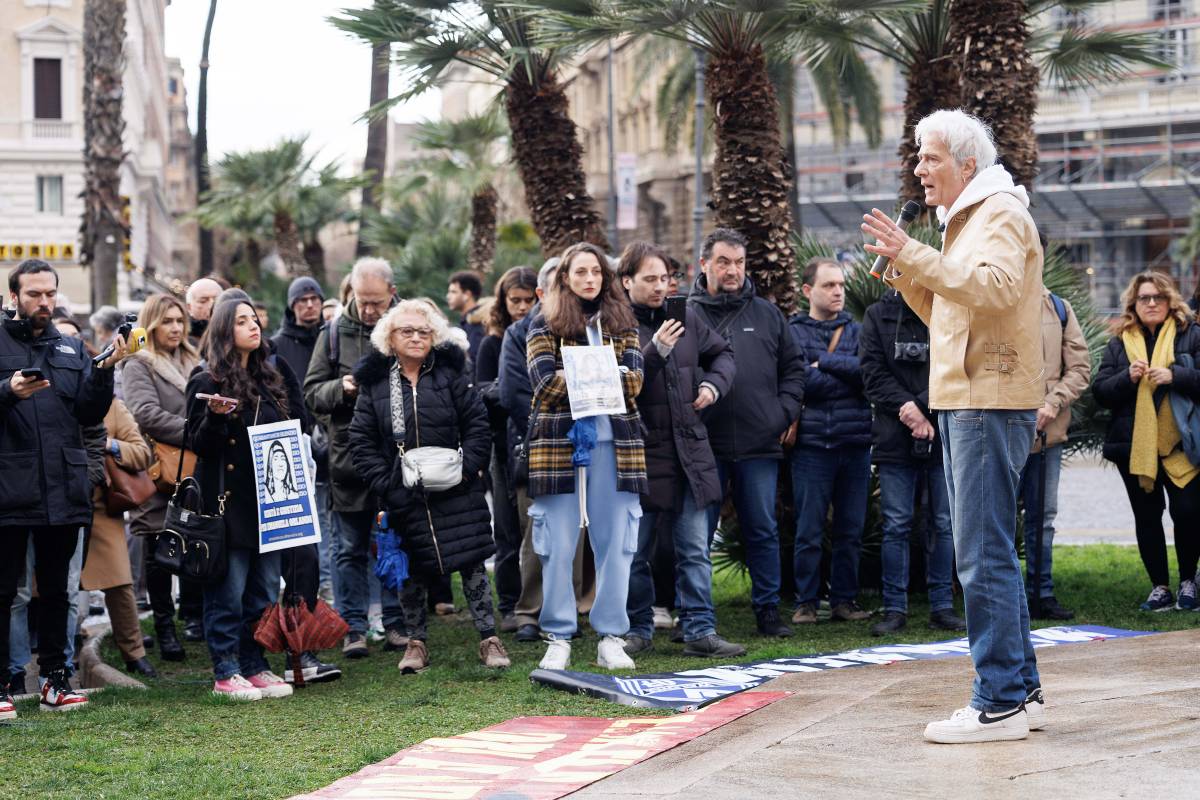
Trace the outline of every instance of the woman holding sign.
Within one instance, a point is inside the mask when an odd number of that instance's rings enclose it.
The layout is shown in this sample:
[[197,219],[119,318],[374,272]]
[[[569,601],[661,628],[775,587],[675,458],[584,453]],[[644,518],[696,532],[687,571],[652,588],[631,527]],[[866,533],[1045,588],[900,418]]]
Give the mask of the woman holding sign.
[[534,393],[529,438],[529,494],[535,499],[528,513],[533,522],[532,545],[542,562],[543,602],[539,625],[550,639],[541,669],[566,669],[570,658],[570,641],[578,625],[572,578],[573,561],[580,532],[586,527],[596,560],[596,599],[588,620],[600,636],[597,663],[607,669],[633,669],[621,638],[629,629],[626,605],[631,563],[636,551],[641,513],[639,495],[648,491],[640,418],[635,401],[643,383],[643,360],[636,321],[616,275],[601,249],[583,242],[566,249],[541,311],[531,322],[527,347],[528,368]]
[[223,504],[229,567],[222,581],[204,587],[204,630],[214,669],[214,694],[239,701],[290,696],[293,688],[271,671],[260,646],[254,639],[254,629],[265,609],[278,598],[280,582],[280,551],[259,553],[259,515],[254,462],[247,427],[301,417],[303,400],[295,387],[290,392],[279,370],[268,359],[270,352],[260,329],[257,314],[251,304],[233,299],[217,303],[208,328],[205,355],[206,369],[193,376],[187,384],[187,442],[198,457],[196,473],[202,488],[205,513],[215,513]]
[[402,300],[375,326],[370,339],[377,352],[361,359],[353,374],[360,390],[349,432],[353,464],[379,499],[409,558],[409,577],[400,594],[410,640],[398,668],[406,675],[423,671],[431,663],[426,642],[427,592],[442,578],[459,571],[467,602],[480,639],[479,658],[489,668],[508,668],[510,661],[496,632],[492,596],[484,561],[495,551],[481,473],[488,465],[491,445],[487,414],[466,370],[466,341],[456,344],[446,319],[430,305],[420,300]]

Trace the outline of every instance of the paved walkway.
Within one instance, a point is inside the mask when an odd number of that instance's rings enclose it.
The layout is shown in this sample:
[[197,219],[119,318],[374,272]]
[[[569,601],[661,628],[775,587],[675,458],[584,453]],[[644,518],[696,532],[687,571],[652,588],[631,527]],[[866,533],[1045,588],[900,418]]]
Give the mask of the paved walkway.
[[1020,742],[973,745],[932,745],[921,740],[924,724],[966,703],[972,667],[968,658],[900,663],[884,667],[789,675],[764,684],[763,691],[794,691],[795,695],[571,795],[580,800],[623,800],[627,798],[731,800],[815,797],[874,800],[884,797],[1090,798],[1195,796],[1200,734],[1200,630],[1042,650],[1039,662],[1048,699],[1047,728]]
[[[1064,464],[1060,479],[1059,498],[1059,511],[1057,519],[1055,544],[1070,545],[1099,543],[1136,544],[1133,515],[1119,474],[1112,464],[1098,457],[1072,459]],[[1173,544],[1173,524],[1168,514],[1164,513],[1164,525],[1168,544]]]

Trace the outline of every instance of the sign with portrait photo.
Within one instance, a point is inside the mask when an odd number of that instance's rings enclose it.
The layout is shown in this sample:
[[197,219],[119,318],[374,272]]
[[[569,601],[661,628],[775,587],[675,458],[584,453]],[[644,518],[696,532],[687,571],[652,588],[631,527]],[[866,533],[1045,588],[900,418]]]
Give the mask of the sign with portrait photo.
[[626,405],[614,348],[610,345],[597,346],[566,346],[561,348],[564,371],[571,411],[573,419],[626,413]]
[[274,423],[252,426],[248,430],[255,471],[258,506],[259,552],[264,553],[319,542],[321,537],[315,499],[315,487],[303,435],[298,420],[287,420]]

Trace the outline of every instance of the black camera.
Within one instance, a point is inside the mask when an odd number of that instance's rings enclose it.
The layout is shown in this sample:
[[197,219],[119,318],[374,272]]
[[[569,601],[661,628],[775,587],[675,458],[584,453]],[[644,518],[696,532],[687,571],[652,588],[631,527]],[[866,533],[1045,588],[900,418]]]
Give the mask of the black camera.
[[912,457],[920,459],[927,459],[931,457],[933,444],[932,440],[921,438],[913,438],[911,446],[911,453]]
[[140,316],[136,313],[126,313],[124,322],[118,328],[116,333],[127,339],[132,332],[133,328],[137,323]]
[[896,341],[894,344],[894,360],[898,361],[915,362],[928,362],[929,344],[921,342],[906,342]]

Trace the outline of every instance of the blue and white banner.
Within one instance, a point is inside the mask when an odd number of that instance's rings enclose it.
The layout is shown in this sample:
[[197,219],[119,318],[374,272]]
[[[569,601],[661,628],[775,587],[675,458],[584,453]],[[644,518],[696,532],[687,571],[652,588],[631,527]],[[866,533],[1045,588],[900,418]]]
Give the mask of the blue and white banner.
[[315,488],[303,434],[298,419],[248,427],[251,450],[253,456],[258,506],[259,552],[264,553],[319,542],[321,535],[314,494]]
[[[678,672],[626,677],[569,671],[536,669],[530,676],[532,681],[567,691],[586,694],[630,706],[668,708],[680,711],[691,711],[728,695],[752,688],[785,674],[969,655],[968,639],[964,638],[927,644],[892,644],[819,655],[781,658],[738,665],[716,666]],[[1035,648],[1148,635],[1152,633],[1086,625],[1045,628],[1033,631],[1031,636]]]

